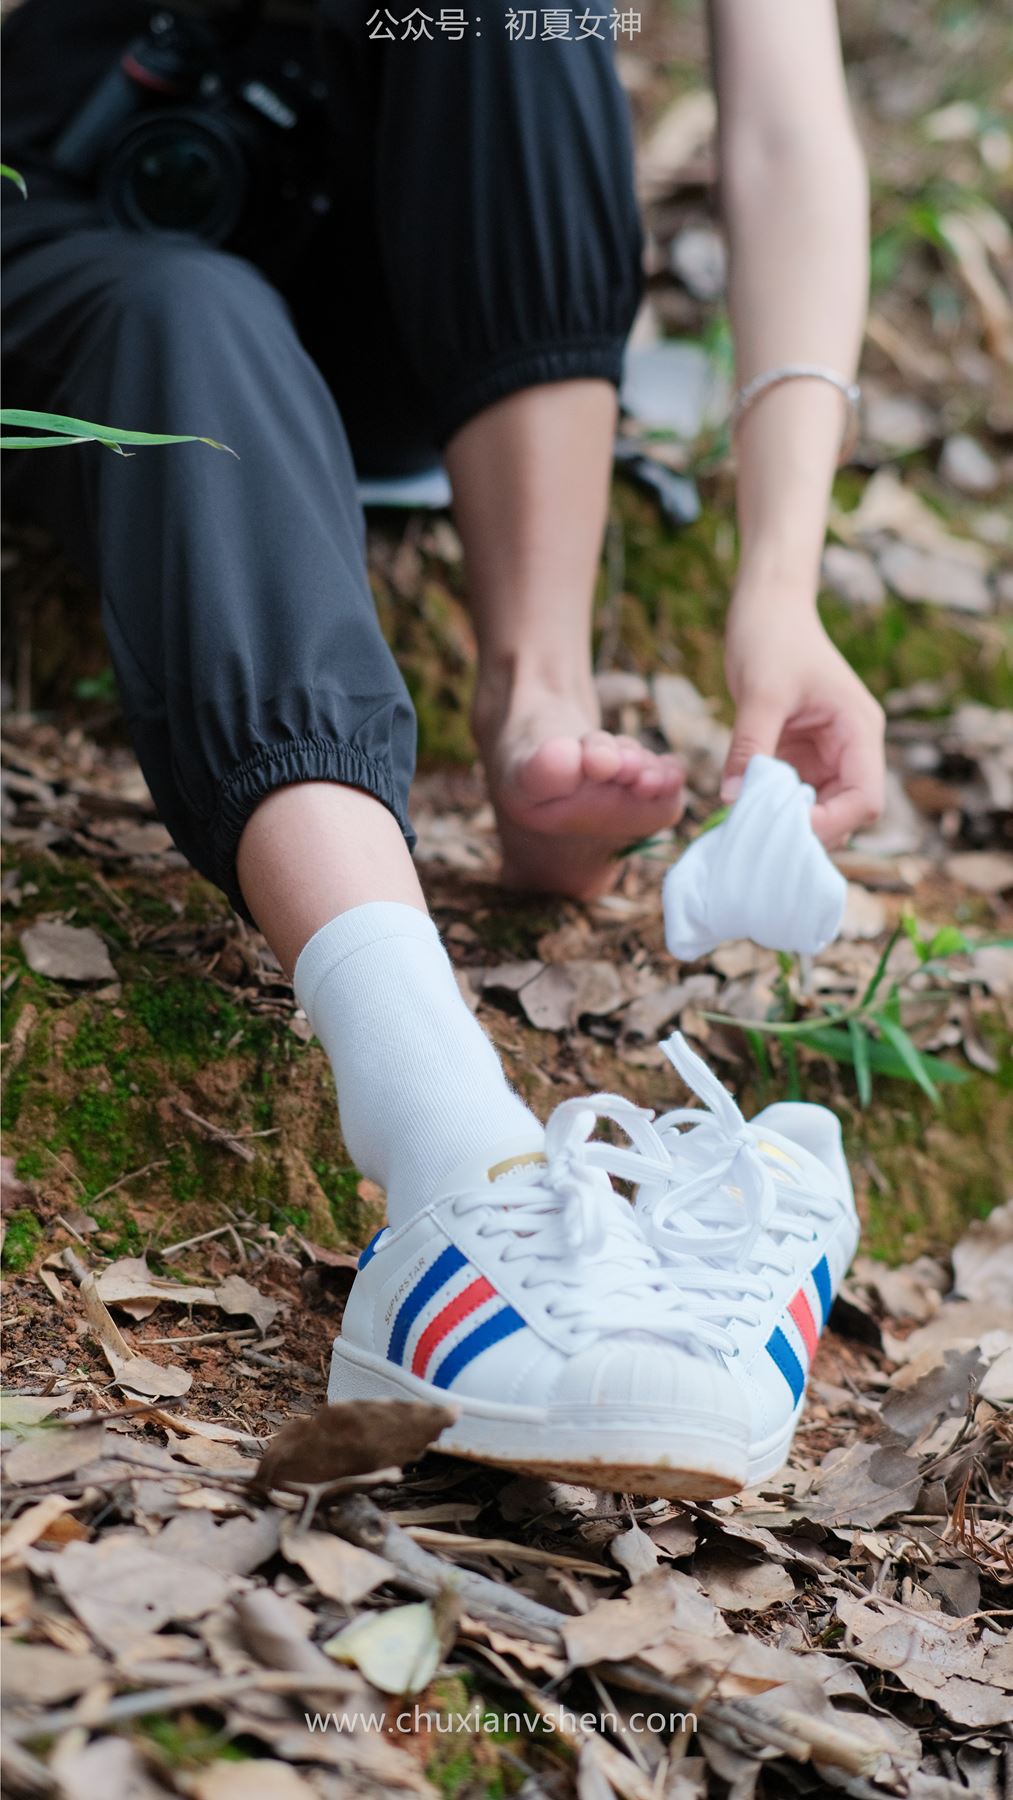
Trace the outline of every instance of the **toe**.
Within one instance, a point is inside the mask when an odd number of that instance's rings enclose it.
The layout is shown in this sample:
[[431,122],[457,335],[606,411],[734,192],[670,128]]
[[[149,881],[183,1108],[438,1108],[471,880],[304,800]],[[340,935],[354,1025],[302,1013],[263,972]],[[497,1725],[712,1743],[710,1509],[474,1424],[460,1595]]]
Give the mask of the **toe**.
[[626,736],[617,736],[615,740],[621,754],[621,761],[615,779],[621,785],[628,786],[634,782],[650,755],[636,739]]
[[658,797],[664,790],[664,775],[656,761],[641,769],[633,785],[633,792],[637,798],[650,799]]
[[615,779],[622,765],[623,755],[614,736],[604,731],[597,731],[586,734],[581,741],[583,773],[586,779],[597,782],[607,782]]
[[568,798],[576,792],[583,777],[582,743],[575,737],[553,737],[545,740],[534,752],[518,765],[516,776],[517,785],[526,800],[537,802]]
[[657,764],[662,776],[662,790],[666,795],[674,793],[680,789],[684,781],[684,769],[678,758],[674,756],[666,755],[659,758]]

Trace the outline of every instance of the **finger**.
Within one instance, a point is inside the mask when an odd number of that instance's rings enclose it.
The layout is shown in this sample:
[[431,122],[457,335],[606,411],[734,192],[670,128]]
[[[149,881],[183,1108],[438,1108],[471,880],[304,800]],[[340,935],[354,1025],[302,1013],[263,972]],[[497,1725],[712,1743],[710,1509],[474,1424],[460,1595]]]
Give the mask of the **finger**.
[[812,825],[816,834],[827,847],[836,847],[843,843],[860,827],[876,819],[883,810],[885,791],[885,770],[881,734],[873,725],[863,737],[853,739],[842,751],[839,778],[821,790],[812,813]]
[[814,832],[827,849],[840,848],[859,827],[876,815],[870,809],[867,799],[857,788],[847,788],[825,801],[817,802],[812,811],[811,819]]
[[746,767],[754,755],[761,754],[773,756],[776,752],[784,720],[784,710],[764,696],[747,697],[737,709],[733,735],[722,778],[720,798],[727,803],[738,797]]

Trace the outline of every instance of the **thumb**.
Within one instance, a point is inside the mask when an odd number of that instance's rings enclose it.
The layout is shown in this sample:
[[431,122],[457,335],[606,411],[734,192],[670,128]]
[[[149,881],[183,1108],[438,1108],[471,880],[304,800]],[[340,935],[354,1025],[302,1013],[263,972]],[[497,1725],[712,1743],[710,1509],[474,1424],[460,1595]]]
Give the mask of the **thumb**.
[[775,755],[783,724],[783,710],[765,696],[746,697],[737,709],[733,735],[721,782],[720,797],[723,802],[735,801],[741,791],[743,775],[750,760],[756,754]]

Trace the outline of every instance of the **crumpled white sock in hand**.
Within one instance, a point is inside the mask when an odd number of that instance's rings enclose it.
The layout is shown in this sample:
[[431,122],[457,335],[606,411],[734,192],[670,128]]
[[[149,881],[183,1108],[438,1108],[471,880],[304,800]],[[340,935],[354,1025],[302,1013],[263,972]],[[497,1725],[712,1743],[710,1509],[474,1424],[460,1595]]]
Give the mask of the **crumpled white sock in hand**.
[[847,885],[812,829],[811,814],[815,793],[788,763],[758,754],[748,763],[741,792],[725,821],[696,839],[667,873],[662,890],[666,940],[670,953],[682,961],[694,961],[726,941],[747,938],[768,949],[813,954],[825,948],[838,934],[843,919]]

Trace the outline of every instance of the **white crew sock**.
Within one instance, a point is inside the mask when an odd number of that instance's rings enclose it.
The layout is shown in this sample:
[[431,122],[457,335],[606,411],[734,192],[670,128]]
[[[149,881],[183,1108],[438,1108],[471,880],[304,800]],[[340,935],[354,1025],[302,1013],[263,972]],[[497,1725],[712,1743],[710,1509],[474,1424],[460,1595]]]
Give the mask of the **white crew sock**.
[[509,1137],[541,1142],[542,1126],[509,1086],[494,1047],[465,1004],[433,920],[415,908],[400,903],[374,902],[349,909],[318,930],[301,951],[293,974],[295,993],[332,1063],[345,1144],[358,1169],[386,1189],[390,1223],[397,1226],[428,1200],[458,1164]]
[[834,940],[841,928],[846,898],[846,883],[813,831],[811,817],[815,794],[812,787],[802,783],[793,766],[757,753],[748,763],[741,792],[724,823],[698,836],[664,877],[662,895],[668,951],[682,961],[694,961],[724,942],[750,937],[756,944],[779,951],[816,954]]

